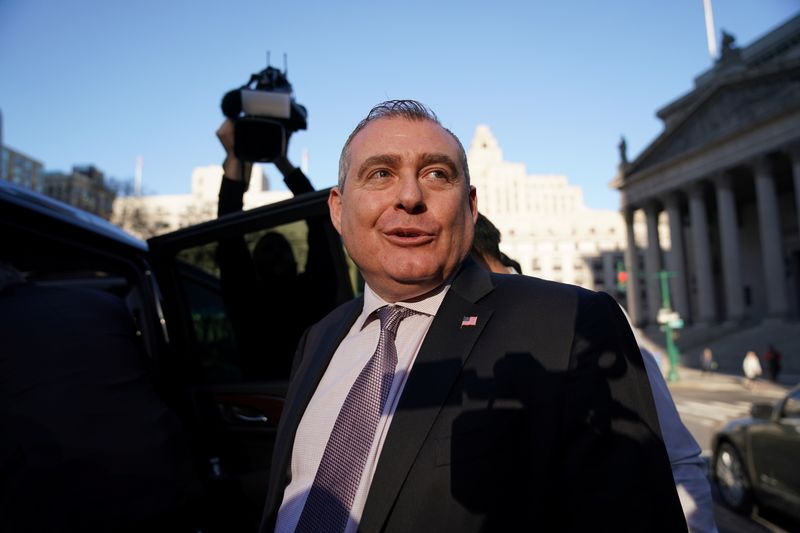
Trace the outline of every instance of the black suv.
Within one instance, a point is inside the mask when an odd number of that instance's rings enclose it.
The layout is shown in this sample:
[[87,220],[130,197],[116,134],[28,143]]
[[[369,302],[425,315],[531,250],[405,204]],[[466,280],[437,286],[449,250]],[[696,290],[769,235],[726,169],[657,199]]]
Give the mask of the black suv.
[[137,325],[148,375],[166,403],[179,415],[188,438],[196,484],[191,499],[202,518],[190,517],[186,530],[246,531],[256,529],[264,501],[269,465],[277,423],[280,418],[296,342],[304,329],[336,306],[352,298],[362,284],[328,218],[327,191],[312,192],[282,202],[220,218],[141,242],[104,220],[8,182],[0,181],[0,257],[27,275],[29,281],[48,285],[89,287],[113,293],[125,301]]

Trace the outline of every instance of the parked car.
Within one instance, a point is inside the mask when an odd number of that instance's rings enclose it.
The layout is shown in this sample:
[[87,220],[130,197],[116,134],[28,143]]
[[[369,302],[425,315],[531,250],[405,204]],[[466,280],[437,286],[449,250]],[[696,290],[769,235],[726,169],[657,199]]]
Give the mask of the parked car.
[[752,405],[751,417],[732,421],[713,437],[713,476],[718,486],[721,498],[727,506],[741,513],[749,514],[754,504],[775,509],[800,522],[800,386],[797,386],[775,405],[759,403]]
[[[327,191],[312,192],[279,203],[230,215],[141,242],[103,219],[5,181],[0,181],[0,259],[8,261],[35,283],[89,287],[113,293],[124,300],[136,322],[150,376],[157,391],[181,419],[191,445],[194,475],[198,482],[197,493],[192,495],[201,518],[196,518],[190,530],[217,531],[253,530],[259,521],[263,505],[273,443],[288,384],[290,365],[298,337],[305,328],[336,306],[352,298],[358,287],[358,276],[328,218]],[[254,262],[250,256],[263,241],[284,243],[280,254],[271,248]],[[303,292],[308,283],[325,285],[324,293],[310,301]],[[299,277],[294,285],[281,279],[293,265]],[[246,249],[245,255],[232,262],[223,252]]]

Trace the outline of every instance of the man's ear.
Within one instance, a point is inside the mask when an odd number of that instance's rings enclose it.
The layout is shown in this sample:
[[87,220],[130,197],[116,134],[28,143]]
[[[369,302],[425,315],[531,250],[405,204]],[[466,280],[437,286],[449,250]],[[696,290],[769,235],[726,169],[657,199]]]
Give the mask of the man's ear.
[[473,223],[476,223],[478,218],[477,198],[476,187],[474,186],[470,186],[469,197],[468,201],[469,201],[471,213],[472,213]]
[[341,236],[341,221],[342,197],[338,187],[333,187],[330,191],[328,201],[329,210],[332,223],[336,230]]

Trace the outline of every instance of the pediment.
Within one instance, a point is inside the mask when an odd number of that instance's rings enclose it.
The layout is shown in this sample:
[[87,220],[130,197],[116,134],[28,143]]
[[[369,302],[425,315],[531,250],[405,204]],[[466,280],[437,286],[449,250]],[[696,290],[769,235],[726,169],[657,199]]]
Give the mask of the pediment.
[[800,66],[796,62],[793,68],[773,69],[769,72],[753,75],[754,73],[740,74],[723,83],[708,88],[682,120],[666,130],[652,143],[643,152],[626,170],[626,177],[737,134],[751,129],[768,120],[800,106]]

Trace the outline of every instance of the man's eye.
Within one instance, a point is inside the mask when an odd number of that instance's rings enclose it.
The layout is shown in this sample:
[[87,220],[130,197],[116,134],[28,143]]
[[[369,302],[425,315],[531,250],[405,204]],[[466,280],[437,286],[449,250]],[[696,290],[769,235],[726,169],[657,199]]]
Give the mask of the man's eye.
[[426,172],[425,177],[429,179],[436,180],[449,180],[449,174],[441,169],[433,169]]
[[389,171],[385,170],[375,170],[370,176],[371,178],[378,179],[385,179],[389,177],[391,175]]

